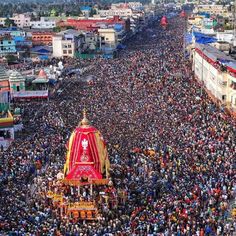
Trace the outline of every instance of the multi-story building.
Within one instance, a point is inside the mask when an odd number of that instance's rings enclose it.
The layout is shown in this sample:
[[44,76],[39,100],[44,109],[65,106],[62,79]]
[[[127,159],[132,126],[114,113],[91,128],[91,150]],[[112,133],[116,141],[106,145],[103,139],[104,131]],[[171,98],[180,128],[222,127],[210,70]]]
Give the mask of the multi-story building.
[[48,81],[49,81],[46,74],[44,70],[40,70],[39,75],[34,78],[26,83],[26,79],[18,72],[17,71],[13,71],[9,76],[9,80],[11,93],[11,98],[15,100],[30,99],[28,100],[35,99],[43,99],[48,98]]
[[104,10],[100,10],[98,11],[98,15],[101,17],[111,17],[115,16],[124,17],[130,17],[134,14],[133,13],[132,9],[128,8],[113,8],[115,9]]
[[53,36],[53,57],[74,57],[76,52],[77,52],[80,47],[80,38],[81,32],[80,32],[76,30],[70,30],[72,29],[58,33],[58,34]]
[[220,103],[236,111],[236,60],[234,60],[230,57],[216,48],[210,45],[206,45],[196,44],[195,49],[193,56],[193,69],[196,77],[199,81],[214,98]]
[[4,56],[8,54],[12,54],[16,53],[16,44],[12,37],[9,35],[5,35],[0,37],[0,56]]
[[54,33],[52,32],[47,32],[43,31],[45,32],[32,32],[32,44],[35,45],[41,45],[52,46],[52,41]]
[[56,22],[55,20],[51,20],[44,17],[41,17],[39,21],[31,21],[30,24],[31,28],[36,29],[54,29],[52,28],[56,27]]
[[14,14],[12,18],[10,19],[14,20],[14,24],[15,23],[17,27],[21,28],[30,27],[31,19],[31,18],[29,14]]
[[96,31],[103,26],[109,26],[117,24],[119,24],[123,25],[124,29],[124,30],[129,31],[130,29],[130,20],[128,19],[126,20],[122,19],[118,16],[114,16],[111,18],[92,18],[84,19],[86,18],[78,19],[67,19],[67,21],[61,22],[57,25],[63,27],[70,26],[74,27],[79,30],[90,31]]
[[211,4],[207,5],[201,5],[197,4],[194,10],[195,13],[202,13],[200,12],[209,13],[211,15],[220,15],[224,17],[229,17],[233,14],[228,10],[227,6],[219,5],[215,5]]
[[101,44],[103,44],[103,43],[108,46],[111,47],[116,47],[116,46],[118,42],[117,32],[112,28],[102,29],[103,28],[99,29],[98,28],[99,37],[100,35]]

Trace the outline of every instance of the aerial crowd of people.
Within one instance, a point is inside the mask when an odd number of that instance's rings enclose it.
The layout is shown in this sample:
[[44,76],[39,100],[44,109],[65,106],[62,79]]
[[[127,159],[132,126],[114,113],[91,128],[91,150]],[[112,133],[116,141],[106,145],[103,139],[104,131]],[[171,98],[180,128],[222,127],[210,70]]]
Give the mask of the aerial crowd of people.
[[[0,164],[0,235],[76,235],[80,236],[125,235],[188,236],[232,235],[236,227],[235,222],[230,220],[230,207],[235,195],[235,165],[236,145],[235,141],[236,123],[224,110],[213,103],[194,78],[190,61],[183,54],[184,19],[173,18],[165,31],[155,22],[127,43],[127,48],[115,59],[102,59],[90,60],[85,63],[91,66],[84,76],[92,76],[93,80],[88,82],[76,76],[65,76],[61,84],[60,92],[47,101],[31,101],[14,105],[22,108],[24,128],[9,148],[1,153]],[[115,188],[125,190],[127,198],[115,208],[106,208],[98,221],[89,222],[83,221],[74,222],[67,218],[58,217],[38,192],[47,191],[47,183],[53,180],[63,168],[66,152],[65,145],[72,131],[78,124],[82,117],[83,108],[88,109],[88,118],[93,125],[100,130],[107,144],[111,167],[111,177]],[[67,64],[86,65],[78,59],[64,59]]]

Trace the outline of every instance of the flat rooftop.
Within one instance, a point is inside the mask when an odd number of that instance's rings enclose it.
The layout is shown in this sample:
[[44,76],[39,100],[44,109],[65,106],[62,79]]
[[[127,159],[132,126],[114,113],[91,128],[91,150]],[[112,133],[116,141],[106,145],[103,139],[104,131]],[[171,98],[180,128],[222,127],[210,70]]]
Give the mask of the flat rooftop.
[[203,45],[204,44],[196,44],[196,46],[195,47],[199,49],[208,57],[215,61],[221,61],[228,66],[234,69],[236,69],[236,60],[231,56],[227,55],[223,52],[212,46],[207,44]]

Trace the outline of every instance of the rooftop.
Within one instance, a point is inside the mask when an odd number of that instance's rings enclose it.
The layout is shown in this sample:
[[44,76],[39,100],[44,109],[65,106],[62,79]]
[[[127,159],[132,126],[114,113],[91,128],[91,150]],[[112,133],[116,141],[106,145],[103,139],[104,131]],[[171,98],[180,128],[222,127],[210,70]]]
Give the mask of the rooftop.
[[6,73],[6,71],[4,67],[0,66],[0,81],[7,80],[9,79]]
[[212,46],[207,44],[206,45],[200,44],[196,44],[196,48],[200,49],[205,55],[215,61],[218,61],[225,64],[230,67],[234,69],[236,69],[236,60],[232,57],[227,55],[223,52]]

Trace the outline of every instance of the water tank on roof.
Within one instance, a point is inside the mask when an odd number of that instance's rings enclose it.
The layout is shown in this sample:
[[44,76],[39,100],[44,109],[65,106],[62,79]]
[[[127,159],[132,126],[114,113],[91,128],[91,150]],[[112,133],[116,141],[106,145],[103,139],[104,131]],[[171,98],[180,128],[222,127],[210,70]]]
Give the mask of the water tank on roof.
[[123,29],[123,25],[121,24],[116,24],[115,23],[114,28],[116,31],[121,31]]

